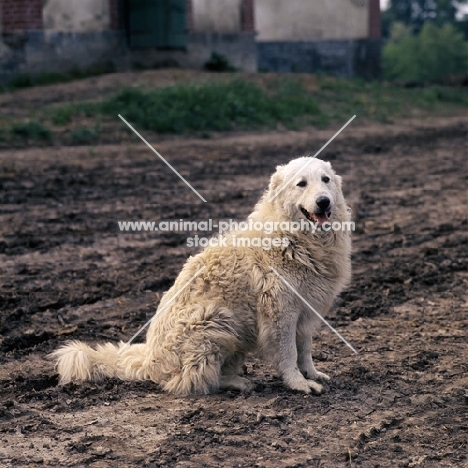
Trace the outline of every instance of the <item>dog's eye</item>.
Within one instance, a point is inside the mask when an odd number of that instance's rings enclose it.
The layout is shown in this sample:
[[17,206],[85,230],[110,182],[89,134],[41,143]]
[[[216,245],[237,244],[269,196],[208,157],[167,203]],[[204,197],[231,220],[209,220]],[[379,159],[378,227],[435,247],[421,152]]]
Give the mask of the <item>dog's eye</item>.
[[324,176],[323,175],[322,180],[324,183],[328,183],[330,182],[330,178],[328,176]]
[[305,187],[307,184],[308,183],[304,180],[303,180],[298,183],[297,184],[298,187]]

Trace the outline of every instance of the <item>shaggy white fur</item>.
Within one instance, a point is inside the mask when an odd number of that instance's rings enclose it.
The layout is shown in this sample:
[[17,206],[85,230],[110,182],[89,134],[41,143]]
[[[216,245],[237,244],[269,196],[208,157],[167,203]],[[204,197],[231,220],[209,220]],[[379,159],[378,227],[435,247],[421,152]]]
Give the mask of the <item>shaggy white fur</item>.
[[[146,343],[124,347],[124,343],[98,345],[95,349],[78,341],[71,342],[54,352],[61,383],[115,377],[128,380],[153,380],[166,391],[182,395],[211,393],[223,387],[247,391],[252,388],[252,383],[241,375],[246,353],[257,351],[272,361],[287,387],[300,391],[321,393],[323,387],[314,380],[330,378],[315,369],[311,356],[312,336],[320,321],[280,279],[270,268],[277,270],[322,316],[326,314],[336,296],[350,280],[351,232],[338,231],[296,232],[278,230],[271,234],[257,231],[227,234],[227,236],[287,238],[290,245],[272,248],[227,246],[209,247],[197,255],[189,258],[172,288],[165,293],[160,304],[160,311],[148,329]],[[351,220],[341,189],[341,178],[335,174],[329,162],[303,157],[278,167],[267,190],[250,217],[253,221],[268,222],[297,221],[307,218],[320,224],[326,220],[343,222]],[[166,307],[167,302],[204,266],[204,270]],[[271,197],[292,177],[292,181],[270,202]]]

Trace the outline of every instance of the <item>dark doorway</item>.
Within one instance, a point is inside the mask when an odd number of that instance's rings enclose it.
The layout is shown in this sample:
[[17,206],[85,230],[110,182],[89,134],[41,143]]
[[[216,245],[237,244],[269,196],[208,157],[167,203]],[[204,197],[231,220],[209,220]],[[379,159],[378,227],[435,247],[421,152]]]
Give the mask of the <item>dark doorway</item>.
[[131,48],[148,48],[153,47],[164,49],[182,49],[186,48],[187,42],[187,31],[186,0],[124,0],[124,14],[128,40]]

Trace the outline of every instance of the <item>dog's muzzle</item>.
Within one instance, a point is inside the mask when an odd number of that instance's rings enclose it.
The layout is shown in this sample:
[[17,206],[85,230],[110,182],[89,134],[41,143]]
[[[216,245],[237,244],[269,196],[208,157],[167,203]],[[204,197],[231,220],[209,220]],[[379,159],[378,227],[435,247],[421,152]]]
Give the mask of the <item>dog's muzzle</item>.
[[320,226],[326,222],[330,219],[332,207],[331,202],[329,198],[324,196],[320,196],[316,201],[317,208],[312,212],[307,210],[301,206],[300,209],[301,211],[308,220],[314,223],[316,223]]

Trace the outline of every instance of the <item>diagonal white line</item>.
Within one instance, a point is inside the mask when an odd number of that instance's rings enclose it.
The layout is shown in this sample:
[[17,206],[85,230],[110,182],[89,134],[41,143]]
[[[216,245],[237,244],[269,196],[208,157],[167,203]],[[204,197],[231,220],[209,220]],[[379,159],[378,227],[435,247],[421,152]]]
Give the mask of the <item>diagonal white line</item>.
[[338,332],[311,306],[296,290],[290,283],[286,280],[272,267],[270,267],[271,269],[283,282],[285,284],[301,299],[303,303],[309,307],[331,330],[352,350],[356,354],[358,354],[354,347]]
[[289,183],[293,181],[299,173],[311,163],[313,158],[315,158],[335,139],[352,121],[356,118],[355,114],[341,129],[336,132],[334,136],[330,138],[326,144],[312,157],[312,159],[299,169],[289,180],[282,185],[280,189],[276,191],[274,195],[268,201],[271,202],[289,185]]
[[203,202],[208,202],[187,180],[156,150],[153,147],[129,122],[118,113],[119,118],[143,141],[170,169],[198,196]]
[[157,310],[157,311],[149,321],[135,333],[132,337],[118,352],[119,355],[125,348],[129,346],[134,339],[150,324],[155,317],[169,306],[180,294],[206,267],[204,266],[194,274],[186,283],[163,307]]

